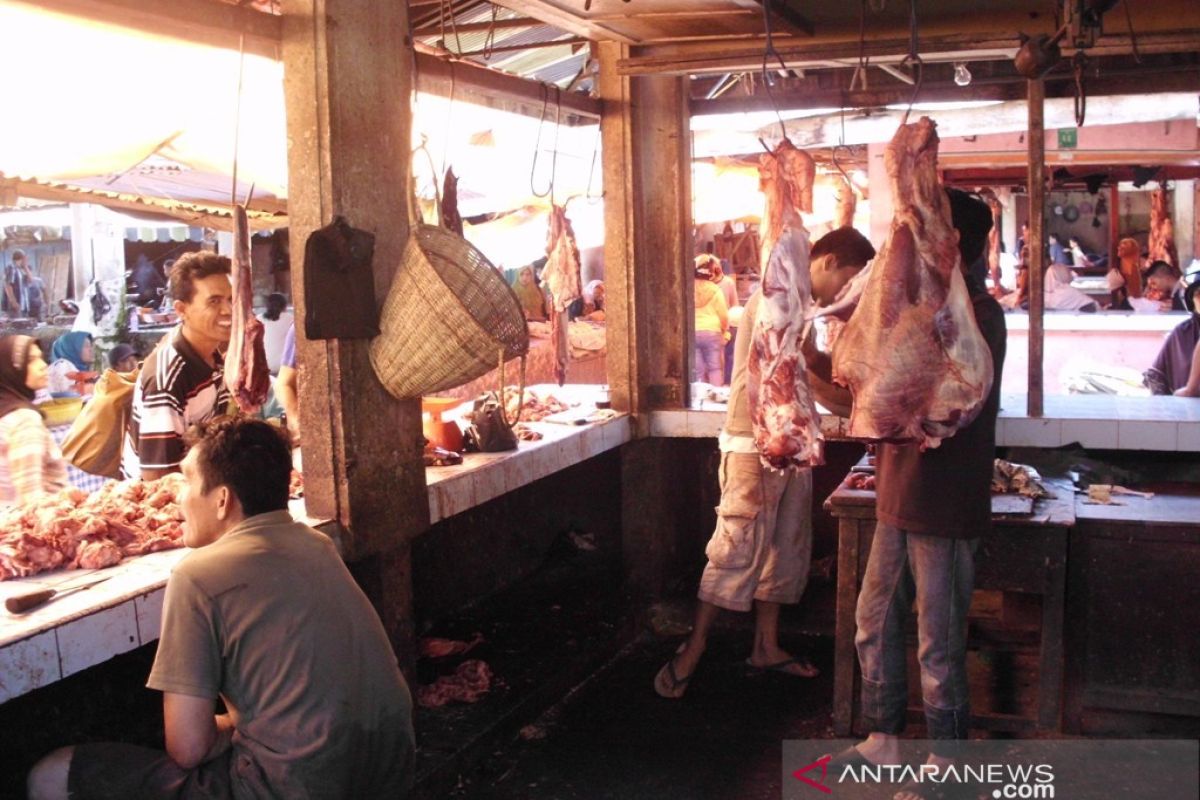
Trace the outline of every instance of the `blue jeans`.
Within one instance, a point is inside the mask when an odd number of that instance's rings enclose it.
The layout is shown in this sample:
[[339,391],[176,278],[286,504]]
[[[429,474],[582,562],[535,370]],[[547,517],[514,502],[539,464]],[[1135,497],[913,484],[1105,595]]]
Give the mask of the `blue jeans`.
[[694,380],[706,382],[715,386],[723,385],[723,360],[725,343],[723,336],[720,332],[703,331],[696,331],[695,335],[694,358]]
[[912,533],[878,522],[856,610],[856,645],[862,673],[862,710],[871,731],[898,735],[905,728],[907,703],[906,630],[908,617],[915,599],[918,616],[918,661],[920,666],[922,695],[929,739],[947,741],[946,747],[934,749],[940,755],[954,755],[953,740],[966,739],[969,722],[969,694],[966,669],[967,614],[974,586],[974,554],[978,539],[959,539]]

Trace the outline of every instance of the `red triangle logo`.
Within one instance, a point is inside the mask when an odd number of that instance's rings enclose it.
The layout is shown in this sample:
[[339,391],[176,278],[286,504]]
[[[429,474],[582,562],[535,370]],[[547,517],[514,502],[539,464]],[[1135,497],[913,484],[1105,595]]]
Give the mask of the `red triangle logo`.
[[[826,755],[816,761],[804,767],[793,772],[792,776],[798,780],[824,793],[831,794],[832,790],[824,784],[827,771],[827,766],[832,757],[831,755]],[[820,783],[804,774],[819,767],[821,772]]]

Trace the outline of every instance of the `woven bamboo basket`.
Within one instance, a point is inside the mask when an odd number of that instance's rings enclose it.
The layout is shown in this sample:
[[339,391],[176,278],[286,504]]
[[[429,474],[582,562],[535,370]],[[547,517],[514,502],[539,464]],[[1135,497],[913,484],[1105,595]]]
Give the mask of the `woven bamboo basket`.
[[415,398],[463,384],[495,368],[500,358],[506,360],[525,355],[529,347],[527,324],[515,292],[482,253],[462,237],[439,227],[421,223],[414,225],[381,313],[380,334],[371,341],[370,358],[378,378],[392,395],[401,399]]

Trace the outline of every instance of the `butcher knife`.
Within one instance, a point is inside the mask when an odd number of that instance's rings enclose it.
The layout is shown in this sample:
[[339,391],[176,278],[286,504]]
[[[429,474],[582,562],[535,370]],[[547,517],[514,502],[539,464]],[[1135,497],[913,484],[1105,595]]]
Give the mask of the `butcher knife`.
[[111,575],[66,589],[45,589],[12,596],[6,599],[5,604],[6,610],[13,614],[20,614],[25,613],[42,604],[54,598],[59,598],[69,594],[90,588],[111,578]]

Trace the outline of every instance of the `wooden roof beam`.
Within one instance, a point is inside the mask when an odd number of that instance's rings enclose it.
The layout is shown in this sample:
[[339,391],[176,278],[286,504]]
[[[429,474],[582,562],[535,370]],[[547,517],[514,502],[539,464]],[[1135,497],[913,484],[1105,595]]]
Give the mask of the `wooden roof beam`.
[[778,21],[791,33],[799,33],[812,38],[815,34],[815,29],[813,23],[805,17],[796,9],[791,6],[790,0],[735,0],[739,6],[751,8],[758,8],[766,5],[772,19]]
[[[847,88],[835,87],[826,89],[807,86],[774,90],[772,97],[765,93],[748,96],[729,95],[710,99],[693,97],[689,105],[692,116],[772,110],[777,105],[780,110],[831,108],[865,108],[907,103],[912,99],[913,86],[894,84],[850,92]],[[1155,92],[1200,92],[1200,71],[1163,66],[1160,70],[1142,70],[1102,71],[1101,76],[1089,78],[1086,88],[1090,96],[1143,95],[1150,84]],[[1023,99],[1026,92],[1026,80],[1018,78],[977,79],[965,87],[958,86],[945,76],[926,75],[916,102],[976,101],[981,100],[1011,101]],[[1053,98],[1073,96],[1073,77],[1069,73],[1056,71],[1044,77],[1046,97]]]
[[278,60],[282,35],[282,18],[243,7],[211,0],[174,0],[170,2],[148,3],[143,0],[14,0],[44,10],[198,44],[237,50],[244,35],[245,52]]
[[[552,102],[560,101],[556,87],[499,72],[467,61],[456,61],[435,55],[423,46],[418,46],[416,84],[417,90],[445,97],[449,97],[453,86],[454,98],[495,108],[498,100],[507,101],[508,110],[535,116],[540,114],[548,90]],[[563,111],[592,121],[600,119],[602,105],[599,100],[579,92],[561,92],[561,104]]]
[[[566,10],[555,4],[541,0],[495,0],[495,4],[527,16],[535,18],[573,34],[593,40],[609,40],[629,44],[639,44],[636,40],[615,30],[612,26]],[[582,13],[582,2],[578,6]]]
[[[719,47],[708,42],[640,48],[639,55],[619,60],[617,67],[621,75],[675,74],[679,75],[751,71],[762,69],[762,44]],[[920,55],[925,62],[956,61],[1007,60],[1014,56],[1019,45],[1015,37],[1001,34],[985,35],[952,35],[922,37]],[[850,68],[859,59],[859,45],[856,40],[823,44],[779,43],[777,49],[787,68],[802,69],[822,65],[830,61],[845,60]],[[1200,30],[1182,30],[1168,33],[1145,33],[1137,35],[1137,51],[1143,55],[1161,53],[1191,53],[1200,51]],[[910,43],[908,38],[867,41],[862,52],[875,66],[880,59],[900,61],[908,54]],[[1131,54],[1134,49],[1130,36],[1121,34],[1101,36],[1096,45],[1086,50],[1088,58]],[[1068,58],[1074,51],[1065,46],[1064,53]]]

